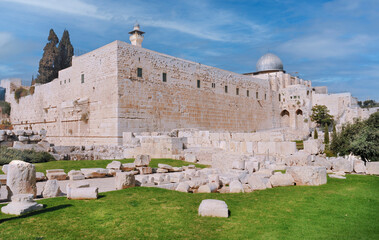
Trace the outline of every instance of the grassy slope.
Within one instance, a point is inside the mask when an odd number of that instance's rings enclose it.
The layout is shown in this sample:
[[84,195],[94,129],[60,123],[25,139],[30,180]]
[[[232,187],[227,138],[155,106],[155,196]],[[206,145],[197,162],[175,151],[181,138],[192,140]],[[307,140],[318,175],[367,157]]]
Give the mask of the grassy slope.
[[[81,161],[56,161],[41,163],[35,163],[36,171],[45,173],[46,169],[63,169],[66,173],[71,170],[76,169],[74,170],[79,170],[82,168],[104,168],[110,163],[115,160],[83,160]],[[199,168],[203,168],[207,165],[197,164],[191,163],[183,161],[170,159],[152,159],[149,166],[152,167],[158,167],[158,163],[168,164],[174,167],[178,167],[190,165],[192,164]],[[121,160],[116,160],[124,163],[129,163],[134,162],[134,159],[125,159]],[[2,172],[0,167],[0,171],[2,175]]]
[[[43,211],[32,213],[22,217],[12,217],[8,215],[0,214],[0,226],[1,232],[0,239],[127,239],[131,238],[142,239],[150,238],[171,239],[289,239],[379,239],[379,178],[375,176],[348,175],[346,180],[328,179],[328,184],[318,187],[298,186],[277,188],[245,194],[189,194],[154,188],[135,188],[101,194],[101,199],[91,201],[69,200],[62,198],[40,200],[46,207]],[[225,200],[231,212],[229,219],[197,217],[197,210],[201,200],[210,198]]]

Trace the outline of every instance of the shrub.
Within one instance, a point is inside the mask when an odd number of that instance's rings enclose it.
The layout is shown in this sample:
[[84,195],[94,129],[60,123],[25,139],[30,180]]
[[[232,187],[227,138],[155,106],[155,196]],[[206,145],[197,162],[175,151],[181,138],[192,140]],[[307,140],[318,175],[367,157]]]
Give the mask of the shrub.
[[5,101],[0,101],[0,108],[2,109],[2,113],[5,114],[10,115],[11,110],[11,106],[10,103],[9,103]]
[[331,143],[330,148],[335,154],[339,153],[341,155],[347,155],[350,153],[360,156],[364,160],[375,161],[379,161],[379,111],[370,116],[370,118],[364,121],[360,120],[355,120],[354,124],[347,124],[343,126],[341,132],[335,134],[337,135],[333,138]]
[[328,145],[329,143],[329,133],[328,126],[329,125],[325,124],[324,131],[324,144]]
[[20,98],[29,95],[29,91],[26,89],[22,87],[20,87],[16,89],[14,95],[14,97],[18,104]]
[[314,139],[318,139],[318,133],[316,127],[314,130]]
[[0,165],[2,165],[7,164],[13,160],[20,160],[31,163],[37,163],[44,162],[55,161],[54,157],[50,154],[46,152],[37,152],[33,150],[21,150],[4,147],[0,147]]

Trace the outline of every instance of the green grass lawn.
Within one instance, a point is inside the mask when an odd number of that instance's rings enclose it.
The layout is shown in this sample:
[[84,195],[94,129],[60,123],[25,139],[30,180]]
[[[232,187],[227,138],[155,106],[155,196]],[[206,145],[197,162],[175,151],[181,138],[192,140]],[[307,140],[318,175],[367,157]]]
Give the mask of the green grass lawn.
[[[82,168],[104,168],[110,163],[115,160],[87,160],[75,161],[63,160],[61,161],[55,161],[40,163],[35,163],[36,171],[46,173],[46,169],[63,169],[66,173],[71,170],[79,170]],[[194,165],[199,168],[207,167],[206,165],[198,164],[191,163],[179,160],[167,159],[152,159],[149,166],[152,167],[158,167],[158,164],[161,163],[168,164],[174,167],[180,167],[190,165]],[[134,159],[125,159],[121,160],[116,160],[124,163],[130,163],[134,162]],[[0,170],[1,174],[3,172]]]
[[[0,214],[0,239],[185,239],[379,239],[379,177],[373,176],[347,175],[347,180],[333,179],[328,179],[328,184],[320,186],[302,186],[282,187],[243,194],[189,194],[161,189],[140,187],[105,193],[97,200],[68,200],[64,197],[51,199],[39,200],[45,206],[43,210],[18,217]],[[228,204],[231,214],[229,218],[213,218],[196,216],[200,201],[208,198],[224,200]]]

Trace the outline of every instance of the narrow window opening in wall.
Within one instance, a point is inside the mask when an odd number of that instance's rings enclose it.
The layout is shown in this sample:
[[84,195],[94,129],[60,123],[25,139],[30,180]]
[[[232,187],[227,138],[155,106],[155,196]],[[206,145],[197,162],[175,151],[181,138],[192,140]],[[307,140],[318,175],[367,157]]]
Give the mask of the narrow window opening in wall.
[[259,97],[259,93],[257,91],[256,93],[256,99],[260,98]]
[[84,74],[81,74],[81,83],[84,83]]
[[62,81],[60,81],[60,85],[62,85]]
[[167,73],[163,73],[162,76],[162,80],[163,82],[167,82]]
[[225,86],[225,93],[228,93],[228,86]]
[[138,59],[140,63],[140,56]]
[[200,88],[200,80],[197,80],[197,88]]
[[66,80],[64,80],[64,84],[66,84]]
[[70,82],[70,79],[67,81]]
[[283,98],[283,102],[285,102],[285,98]]
[[216,84],[214,83],[212,83],[212,88],[215,88]]
[[307,97],[309,94],[309,89],[307,92]]
[[236,95],[239,95],[239,88],[236,88]]
[[267,97],[266,93],[265,92],[265,96],[264,94],[265,98],[266,101]]
[[247,97],[249,97],[249,91],[248,89],[246,93]]
[[292,96],[290,96],[290,99],[292,99]]
[[142,68],[137,68],[137,77],[142,77]]
[[279,95],[279,101],[281,101],[281,95],[279,93],[278,97]]

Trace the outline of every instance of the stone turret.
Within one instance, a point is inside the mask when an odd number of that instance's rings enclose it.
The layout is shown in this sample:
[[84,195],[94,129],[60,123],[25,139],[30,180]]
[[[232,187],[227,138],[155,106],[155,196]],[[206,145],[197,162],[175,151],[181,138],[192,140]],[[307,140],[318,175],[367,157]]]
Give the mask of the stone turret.
[[130,38],[131,44],[136,46],[140,47],[142,46],[142,42],[144,38],[143,34],[146,32],[140,31],[140,27],[138,23],[137,22],[134,26],[133,30],[130,32],[128,33],[131,35]]

